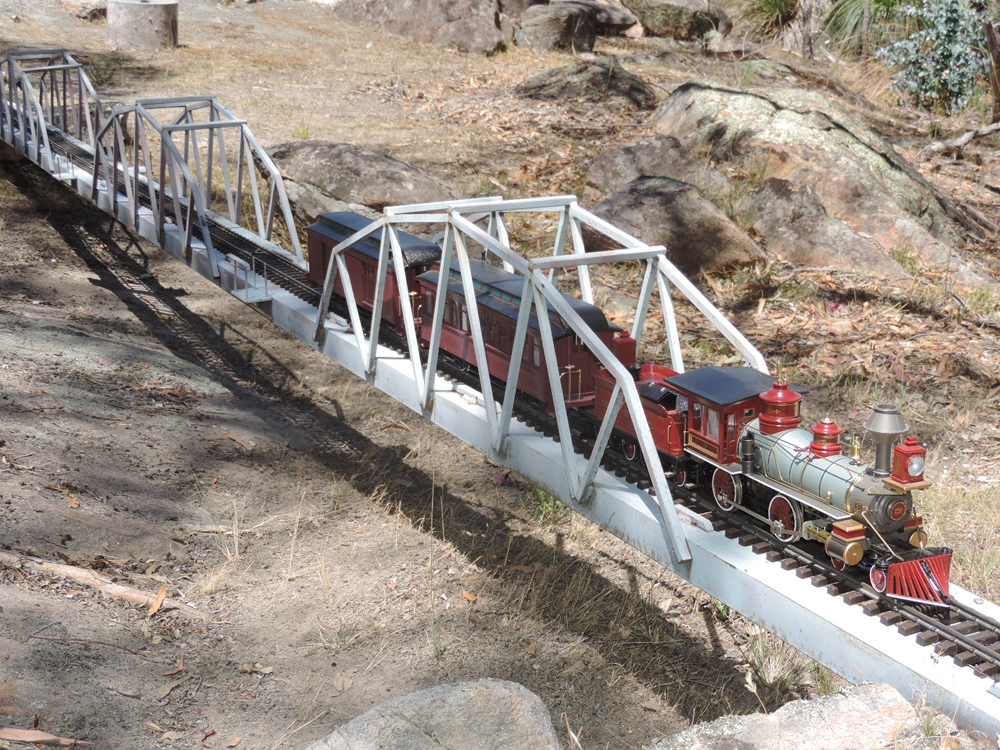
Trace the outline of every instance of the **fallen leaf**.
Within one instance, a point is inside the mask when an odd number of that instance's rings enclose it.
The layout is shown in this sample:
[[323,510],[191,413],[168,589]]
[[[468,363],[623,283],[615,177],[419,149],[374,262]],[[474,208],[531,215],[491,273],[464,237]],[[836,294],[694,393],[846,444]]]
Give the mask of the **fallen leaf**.
[[640,707],[646,710],[653,711],[659,711],[660,707],[658,701],[654,700],[648,700],[640,704]]
[[273,672],[273,668],[267,667],[262,667],[260,663],[254,664],[246,663],[239,666],[238,671],[245,674],[252,674],[256,673],[263,674],[270,674]]
[[473,602],[477,600],[477,596],[467,591],[463,590],[463,595],[469,602]]
[[537,653],[537,642],[533,640],[529,642],[525,652],[527,656],[535,656]]
[[228,748],[235,748],[242,742],[242,738],[237,737],[233,737],[226,746]]
[[397,588],[397,584],[393,582],[390,582],[386,584],[391,590],[395,590]]
[[151,618],[160,608],[165,600],[167,593],[165,588],[161,587],[157,594],[156,598],[148,613],[147,617]]
[[530,566],[520,565],[514,565],[508,566],[512,569],[521,572],[533,574],[542,571],[545,567],[539,562],[537,561]]
[[401,422],[395,422],[386,425],[380,428],[380,430],[393,429],[397,429],[404,430],[408,432],[412,432],[412,429],[408,427],[408,426]]
[[183,739],[186,735],[186,732],[176,731],[168,731],[162,735],[161,739],[170,741]]
[[76,495],[72,494],[68,495],[69,500],[68,500],[70,508],[76,509],[79,508],[80,503]]
[[217,730],[211,729],[206,732],[202,738],[201,743],[204,746],[209,747],[205,744],[205,740],[215,735]]
[[504,469],[493,477],[493,483],[498,486],[503,484],[506,480],[510,473],[511,469]]
[[239,447],[247,451],[251,451],[251,446],[247,443],[240,439],[232,435],[228,435],[233,442]]
[[70,739],[63,738],[38,730],[23,730],[4,728],[0,730],[0,740],[19,742],[32,743],[57,744],[65,746],[78,745],[92,745],[93,743]]
[[190,679],[190,675],[188,675],[162,687],[156,692],[155,697],[157,700],[161,700],[167,697],[170,692]]
[[338,672],[333,678],[331,684],[334,690],[341,694],[347,691],[353,684],[353,680],[351,675]]
[[149,721],[145,721],[144,725],[153,729],[158,732],[162,732],[166,731],[154,723]]

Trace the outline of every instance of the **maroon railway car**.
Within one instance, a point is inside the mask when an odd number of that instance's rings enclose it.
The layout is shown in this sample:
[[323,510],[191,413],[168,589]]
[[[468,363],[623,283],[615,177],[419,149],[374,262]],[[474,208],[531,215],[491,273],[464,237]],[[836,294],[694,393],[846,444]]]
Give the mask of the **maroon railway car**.
[[[350,212],[333,212],[320,215],[315,223],[307,227],[309,267],[308,279],[317,286],[322,286],[325,281],[330,254],[333,248],[371,223],[369,218]],[[381,230],[344,250],[344,256],[358,305],[371,311],[374,304],[382,235]],[[438,245],[409,234],[400,232],[399,239],[405,262],[407,286],[411,293],[411,300],[416,301],[417,277],[439,262],[441,253]],[[387,272],[383,319],[401,332],[403,324],[399,288],[391,261]],[[344,297],[343,283],[338,274],[334,286],[334,294]],[[414,317],[419,325],[419,312],[414,305]]]
[[[470,264],[483,334],[489,370],[494,378],[504,382],[510,367],[519,307],[526,285],[525,279],[482,261],[472,260]],[[554,310],[549,308],[546,313],[555,344],[557,365],[561,378],[563,396],[570,407],[591,406],[594,400],[595,372],[600,368],[597,359]],[[440,349],[463,361],[477,365],[459,265],[455,260],[447,274],[445,310]],[[532,314],[521,359],[518,389],[548,406],[552,404],[552,394],[546,370],[539,325],[543,324],[535,310]],[[609,320],[600,308],[565,294],[565,299],[613,353],[627,365],[635,364],[635,341],[623,333],[622,329]],[[440,270],[434,269],[419,276],[422,317],[422,339],[429,343],[435,296],[439,287]]]

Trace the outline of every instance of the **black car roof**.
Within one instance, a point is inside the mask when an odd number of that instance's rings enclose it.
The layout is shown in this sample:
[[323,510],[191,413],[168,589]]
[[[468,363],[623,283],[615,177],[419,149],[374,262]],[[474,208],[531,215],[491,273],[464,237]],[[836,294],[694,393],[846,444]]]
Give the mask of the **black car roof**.
[[[504,269],[479,260],[470,260],[470,268],[474,280],[514,297],[521,298],[528,284],[524,278],[508,272]],[[563,293],[563,298],[594,332],[617,332],[623,330],[608,319],[603,310],[596,306],[579,299]],[[516,320],[518,313],[518,304],[501,299],[488,292],[482,291],[477,294],[477,303],[481,306],[493,310],[506,317]],[[558,338],[571,332],[571,328],[562,326],[557,320],[551,321],[554,336]],[[429,271],[417,277],[437,286],[438,282],[438,271]],[[462,294],[461,281],[449,277],[448,282],[449,291]],[[537,317],[533,314],[529,322],[531,328],[538,330]],[[460,272],[458,259],[452,259],[451,269]],[[555,312],[552,307],[548,305],[549,312]]]
[[706,366],[667,378],[665,382],[677,388],[722,406],[730,405],[759,395],[771,389],[775,377],[747,367]]
[[[330,212],[318,216],[316,223],[309,226],[308,230],[326,237],[339,243],[371,224],[373,220],[352,212]],[[440,259],[441,253],[440,247],[434,243],[404,232],[399,232],[398,236],[406,267],[430,265]],[[380,228],[365,240],[354,245],[355,249],[376,260],[379,258],[382,231]]]

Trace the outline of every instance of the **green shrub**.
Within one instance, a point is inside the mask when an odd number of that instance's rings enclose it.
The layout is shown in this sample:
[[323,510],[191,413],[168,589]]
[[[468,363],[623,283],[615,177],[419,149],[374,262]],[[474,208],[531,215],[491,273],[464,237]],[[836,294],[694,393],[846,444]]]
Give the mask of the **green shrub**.
[[[835,46],[848,53],[860,53],[865,0],[836,0],[825,17],[824,24],[824,31]],[[900,8],[901,0],[871,0],[871,14],[869,28],[869,38],[870,48],[877,48],[889,42],[889,35],[895,29],[900,18]]]
[[922,28],[903,39],[880,49],[876,55],[888,64],[901,69],[893,76],[893,87],[908,96],[914,105],[924,109],[949,114],[966,106],[975,90],[978,80],[988,73],[989,63],[981,45],[982,18],[979,13],[958,0],[938,0],[919,7],[907,6],[900,9],[903,14],[920,22]]
[[795,17],[798,10],[798,0],[750,0],[747,10],[747,17],[757,28],[759,32],[766,36],[775,36],[788,26]]

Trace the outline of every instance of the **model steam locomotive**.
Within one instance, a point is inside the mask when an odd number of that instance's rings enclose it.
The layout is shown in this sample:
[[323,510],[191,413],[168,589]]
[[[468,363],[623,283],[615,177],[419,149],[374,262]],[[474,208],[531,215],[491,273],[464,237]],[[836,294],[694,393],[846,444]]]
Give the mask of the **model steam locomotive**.
[[[637,343],[596,307],[566,294],[566,301],[631,372],[663,465],[674,486],[704,487],[722,511],[748,513],[781,541],[821,543],[835,568],[867,571],[872,588],[888,597],[939,606],[948,605],[951,549],[928,547],[922,519],[913,509],[912,492],[931,485],[923,477],[927,451],[914,436],[899,441],[908,428],[895,405],[879,404],[863,426],[877,445],[874,466],[860,463],[857,448],[845,456],[840,441],[843,430],[828,417],[806,430],[800,412],[803,390],[746,367],[705,367],[680,374],[660,364],[636,364]],[[614,390],[614,379],[553,309],[532,314],[523,350],[513,352],[514,330],[526,280],[485,262],[472,260],[470,266],[490,373],[502,379],[514,357],[521,357],[517,390],[528,398],[550,407],[552,395],[541,343],[540,325],[551,327],[565,402],[596,425],[605,416]],[[428,343],[436,294],[447,295],[440,349],[464,365],[477,366],[458,262],[442,271],[438,245],[400,232],[410,299],[402,300],[391,264],[388,271],[382,320],[401,331],[403,304],[411,304],[421,341]],[[322,286],[331,249],[371,222],[358,214],[340,212],[322,215],[307,229],[311,281]],[[359,306],[373,310],[381,235],[377,233],[345,250],[345,260]],[[621,410],[615,423],[613,445],[629,461],[640,460],[635,431],[627,410]],[[339,279],[333,291],[344,294]]]

